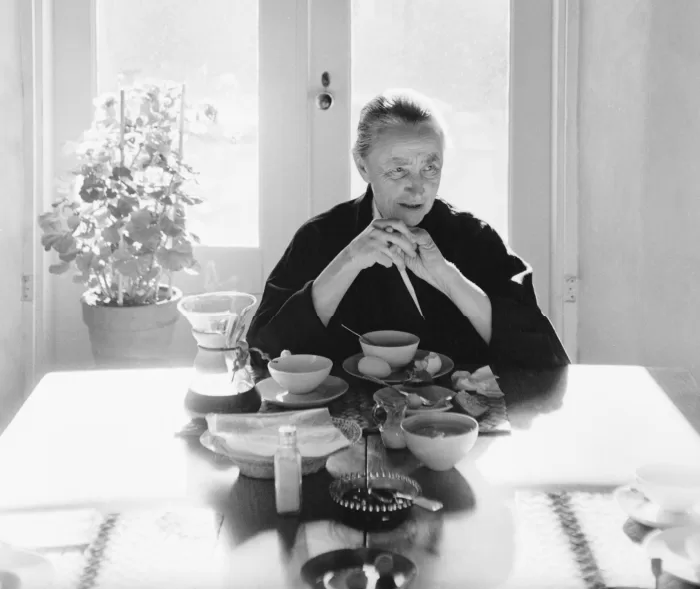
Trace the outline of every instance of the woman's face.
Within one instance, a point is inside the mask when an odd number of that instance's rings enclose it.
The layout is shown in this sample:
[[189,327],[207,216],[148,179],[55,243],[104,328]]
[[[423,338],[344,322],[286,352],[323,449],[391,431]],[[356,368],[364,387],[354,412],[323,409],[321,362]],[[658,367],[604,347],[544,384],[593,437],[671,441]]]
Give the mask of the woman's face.
[[431,209],[439,187],[443,162],[443,138],[438,126],[433,122],[424,122],[416,124],[398,125],[382,130],[374,139],[373,145],[365,158],[356,158],[356,164],[359,172],[364,180],[371,185],[377,207],[383,218],[401,219],[409,226],[417,226]]

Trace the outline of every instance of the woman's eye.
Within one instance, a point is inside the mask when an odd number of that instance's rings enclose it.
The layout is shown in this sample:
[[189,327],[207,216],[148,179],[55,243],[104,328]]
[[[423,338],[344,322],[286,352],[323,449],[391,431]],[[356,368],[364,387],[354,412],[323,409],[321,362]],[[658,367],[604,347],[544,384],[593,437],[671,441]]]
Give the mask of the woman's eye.
[[429,176],[434,176],[438,174],[439,172],[439,168],[435,165],[431,164],[425,168],[425,174]]
[[406,171],[403,167],[398,167],[390,171],[390,176],[393,178],[399,178],[405,175]]

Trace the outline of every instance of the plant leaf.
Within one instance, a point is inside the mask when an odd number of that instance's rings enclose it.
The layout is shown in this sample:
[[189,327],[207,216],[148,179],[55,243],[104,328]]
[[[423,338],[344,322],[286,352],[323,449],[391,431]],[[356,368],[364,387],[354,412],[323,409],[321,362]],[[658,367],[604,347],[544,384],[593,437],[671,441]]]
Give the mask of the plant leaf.
[[139,271],[138,264],[135,258],[120,260],[115,262],[114,267],[116,271],[125,276],[131,278],[137,278],[139,275]]
[[[143,208],[132,212],[130,219],[130,224],[133,228],[138,230],[147,228],[151,224],[153,215],[148,209],[143,209]],[[131,227],[126,229],[131,233]]]
[[128,232],[130,237],[135,241],[150,247],[155,247],[160,240],[161,236],[161,230],[156,226],[153,226]]
[[118,230],[116,226],[113,225],[106,228],[102,229],[101,236],[102,234],[102,239],[106,242],[111,244],[115,244],[119,243],[120,239],[120,235]]
[[66,254],[72,250],[76,248],[76,241],[74,237],[71,233],[64,233],[59,240],[55,243],[53,247],[60,254]]
[[184,233],[184,229],[182,226],[175,223],[168,217],[164,216],[160,221],[160,229],[166,236],[171,237],[178,237]]
[[80,217],[75,215],[68,217],[67,221],[68,228],[72,231],[73,231],[80,225],[81,221]]
[[56,245],[64,235],[61,233],[47,233],[41,236],[41,243],[45,250],[48,251]]
[[66,253],[62,254],[59,255],[60,260],[66,262],[70,262],[74,261],[80,252],[79,250],[75,249],[72,250]]
[[66,272],[70,267],[70,263],[63,261],[57,264],[53,264],[49,266],[49,272],[53,274],[62,274]]

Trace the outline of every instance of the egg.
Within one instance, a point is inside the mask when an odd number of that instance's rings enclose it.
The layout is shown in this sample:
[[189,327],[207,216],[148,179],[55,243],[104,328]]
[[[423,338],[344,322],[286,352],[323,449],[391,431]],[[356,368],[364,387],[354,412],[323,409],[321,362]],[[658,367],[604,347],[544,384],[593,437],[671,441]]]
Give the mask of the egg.
[[390,366],[384,359],[372,356],[365,356],[358,362],[358,370],[363,374],[377,378],[384,378],[388,376],[393,372]]

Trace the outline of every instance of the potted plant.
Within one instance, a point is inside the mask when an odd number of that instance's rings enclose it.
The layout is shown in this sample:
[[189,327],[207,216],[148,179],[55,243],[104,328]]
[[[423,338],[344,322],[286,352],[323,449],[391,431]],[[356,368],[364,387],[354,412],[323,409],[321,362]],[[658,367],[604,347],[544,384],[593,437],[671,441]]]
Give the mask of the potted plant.
[[74,148],[77,164],[73,171],[73,180],[64,184],[50,210],[39,217],[43,248],[58,252],[58,261],[48,268],[52,274],[63,274],[73,268],[78,269],[73,281],[84,284],[86,289],[81,298],[84,321],[88,328],[94,357],[99,365],[152,363],[164,359],[178,317],[177,304],[183,293],[172,285],[172,273],[180,271],[196,273],[198,268],[192,248],[199,239],[187,229],[186,208],[202,201],[190,192],[196,172],[183,160],[185,87],[153,83],[138,86],[96,99],[94,121]]

